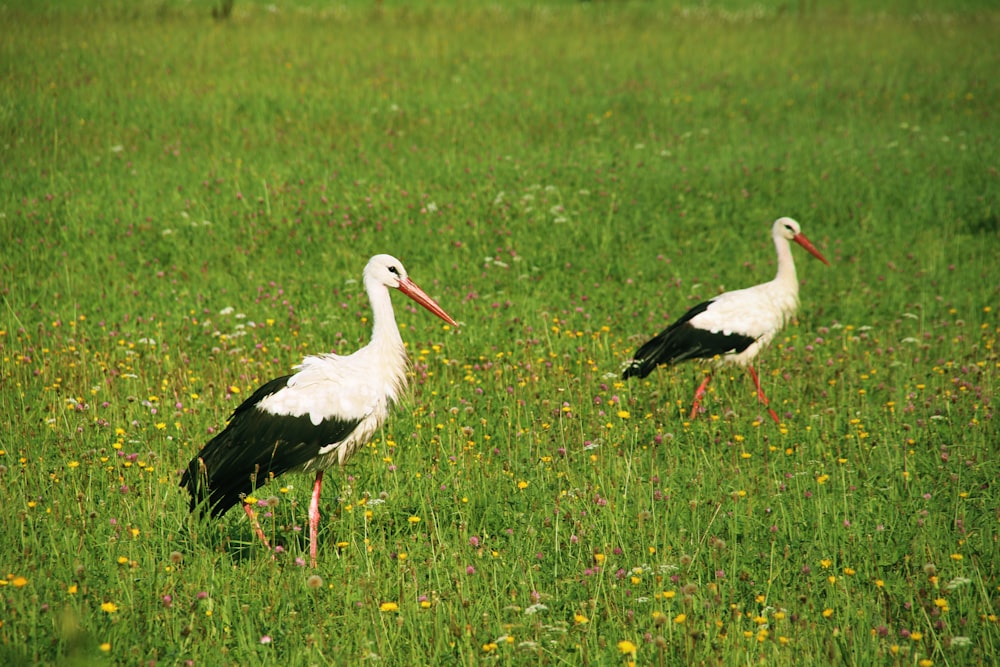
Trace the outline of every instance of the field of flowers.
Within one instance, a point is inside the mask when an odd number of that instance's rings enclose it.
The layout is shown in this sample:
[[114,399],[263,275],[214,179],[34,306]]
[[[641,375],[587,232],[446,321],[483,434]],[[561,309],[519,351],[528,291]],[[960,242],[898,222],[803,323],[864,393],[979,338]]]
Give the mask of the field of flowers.
[[[0,664],[317,665],[377,661],[395,665],[524,664],[990,664],[1000,652],[1000,495],[997,490],[1000,273],[997,11],[988,4],[900,2],[872,6],[797,4],[516,3],[236,4],[229,19],[212,20],[210,2],[9,4],[2,12],[15,30],[0,39],[0,297]],[[374,441],[326,479],[317,569],[309,568],[304,530],[311,479],[289,474],[262,488],[252,500],[277,551],[272,560],[241,511],[207,522],[189,514],[179,472],[252,390],[314,352],[350,352],[367,342],[371,321],[359,276],[370,254],[400,256],[413,278],[461,323],[452,328],[393,295],[412,365],[409,395]],[[795,248],[803,307],[760,360],[761,380],[782,423],[775,427],[742,372],[719,373],[696,420],[686,414],[704,368],[684,364],[624,384],[620,372],[638,346],[700,300],[773,277],[772,220],[792,215],[832,264],[828,268]]]

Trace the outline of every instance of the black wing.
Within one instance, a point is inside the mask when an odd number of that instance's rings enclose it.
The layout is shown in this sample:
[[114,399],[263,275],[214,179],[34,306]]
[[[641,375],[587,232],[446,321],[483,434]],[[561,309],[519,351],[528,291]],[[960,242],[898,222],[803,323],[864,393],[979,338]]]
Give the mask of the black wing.
[[709,300],[693,307],[663,331],[640,347],[637,351],[632,362],[623,371],[623,380],[635,376],[643,379],[658,366],[664,364],[673,364],[694,358],[712,358],[717,355],[742,352],[754,342],[755,338],[741,334],[716,332],[712,332],[695,327],[689,321],[709,308],[714,300]]
[[261,400],[286,388],[290,375],[273,380],[260,387],[234,411],[226,428],[206,444],[190,462],[179,483],[191,493],[191,511],[200,506],[203,513],[210,511],[212,517],[219,516],[269,480],[306,463],[317,456],[321,448],[344,440],[359,424],[361,420],[327,419],[314,425],[308,415],[294,416],[272,414],[259,407]]

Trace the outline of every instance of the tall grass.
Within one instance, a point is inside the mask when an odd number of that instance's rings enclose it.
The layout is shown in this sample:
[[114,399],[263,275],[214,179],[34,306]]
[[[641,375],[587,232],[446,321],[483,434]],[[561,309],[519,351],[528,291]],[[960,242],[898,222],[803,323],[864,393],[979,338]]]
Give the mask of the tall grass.
[[[6,4],[2,54],[0,218],[3,232],[0,332],[0,532],[0,654],[7,663],[337,664],[379,657],[388,664],[802,663],[987,664],[998,651],[997,321],[997,11],[972,0],[962,3],[657,5],[653,3],[236,5],[229,20],[212,20],[210,2]],[[278,500],[263,525],[283,551],[272,561],[239,512],[210,523],[189,516],[177,473],[250,391],[312,352],[354,350],[367,339],[370,311],[357,279],[369,254],[393,252],[463,326],[452,329],[396,300],[413,366],[410,395],[372,444],[327,479],[318,569],[303,566],[306,479],[286,476],[259,491]],[[619,370],[637,346],[699,300],[772,277],[771,222],[791,214],[833,263],[827,268],[798,253],[802,312],[760,360],[765,389],[783,422],[774,428],[741,374],[719,376],[697,421],[685,417],[701,369],[682,365],[625,385]]]

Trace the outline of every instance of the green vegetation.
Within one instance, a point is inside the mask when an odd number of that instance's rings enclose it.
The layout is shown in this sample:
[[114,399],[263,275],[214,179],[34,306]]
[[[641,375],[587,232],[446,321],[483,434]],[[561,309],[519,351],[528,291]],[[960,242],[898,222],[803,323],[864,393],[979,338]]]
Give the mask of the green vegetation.
[[[384,664],[799,664],[803,661],[911,665],[989,664],[1000,652],[997,460],[1000,281],[998,13],[991,2],[765,3],[236,3],[228,19],[211,18],[220,2],[78,2],[4,4],[0,58],[0,562],[0,664],[346,664],[379,657]],[[189,515],[178,472],[247,394],[309,353],[354,350],[367,340],[370,311],[358,280],[370,254],[393,253],[462,326],[456,330],[394,297],[413,364],[410,395],[372,444],[326,480],[318,569],[303,565],[308,477],[286,476],[259,491],[278,502],[263,526],[285,550],[270,559],[240,511],[208,523]],[[827,268],[796,249],[802,312],[759,360],[763,384],[783,423],[775,428],[741,372],[717,376],[696,421],[685,414],[702,369],[692,363],[622,384],[619,370],[637,346],[699,300],[773,277],[770,223],[784,214],[795,218],[833,265]]]

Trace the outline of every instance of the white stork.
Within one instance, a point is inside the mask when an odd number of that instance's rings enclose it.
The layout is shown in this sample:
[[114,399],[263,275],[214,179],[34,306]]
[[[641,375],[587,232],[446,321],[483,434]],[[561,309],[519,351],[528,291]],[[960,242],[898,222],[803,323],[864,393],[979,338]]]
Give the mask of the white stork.
[[[784,216],[773,223],[772,232],[778,263],[777,275],[773,280],[749,288],[726,292],[695,306],[654,338],[641,346],[623,373],[624,379],[634,376],[645,377],[660,364],[672,364],[691,359],[712,359],[719,365],[729,364],[745,367],[753,379],[760,402],[769,405],[751,362],[770,342],[797,310],[799,287],[789,241],[796,242],[825,264],[830,264],[801,232],[798,222]],[[695,418],[711,377],[710,372],[696,391],[689,419]],[[780,423],[774,410],[767,407],[772,419]]]
[[[216,518],[264,484],[285,472],[316,472],[309,512],[311,566],[316,567],[319,498],[324,470],[336,464],[341,465],[372,436],[389,415],[390,405],[397,401],[406,387],[408,360],[390,300],[389,287],[397,289],[449,324],[458,324],[409,278],[400,260],[382,253],[371,258],[363,272],[364,285],[373,311],[373,329],[370,343],[351,355],[323,354],[305,357],[295,373],[277,378],[260,387],[234,411],[226,428],[204,446],[189,464],[179,483],[191,493],[191,510],[198,508]],[[243,503],[259,537],[268,544],[251,508]]]

